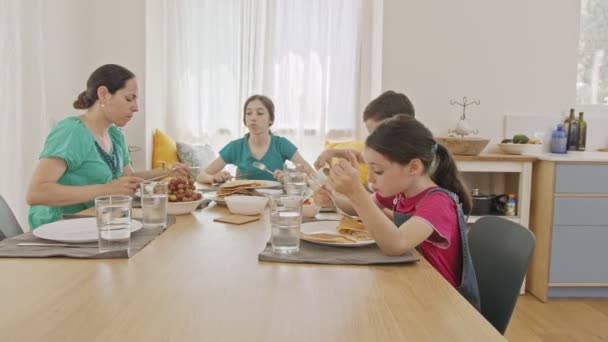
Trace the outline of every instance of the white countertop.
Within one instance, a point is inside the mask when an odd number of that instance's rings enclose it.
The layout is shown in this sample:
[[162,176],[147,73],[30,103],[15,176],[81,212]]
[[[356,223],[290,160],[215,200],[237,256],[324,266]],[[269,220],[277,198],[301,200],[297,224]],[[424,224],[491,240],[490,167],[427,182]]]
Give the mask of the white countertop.
[[560,162],[560,161],[567,162],[608,162],[608,152],[592,151],[570,151],[566,154],[544,153],[525,153],[525,155],[533,156],[541,160],[553,161]]

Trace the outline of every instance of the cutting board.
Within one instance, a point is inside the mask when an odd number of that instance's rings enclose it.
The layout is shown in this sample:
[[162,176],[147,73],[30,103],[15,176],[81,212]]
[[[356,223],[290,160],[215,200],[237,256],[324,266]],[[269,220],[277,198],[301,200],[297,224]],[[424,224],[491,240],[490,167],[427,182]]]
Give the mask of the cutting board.
[[220,222],[239,225],[255,221],[260,219],[259,215],[254,216],[236,215],[229,215],[227,216],[220,217],[213,220],[216,222]]

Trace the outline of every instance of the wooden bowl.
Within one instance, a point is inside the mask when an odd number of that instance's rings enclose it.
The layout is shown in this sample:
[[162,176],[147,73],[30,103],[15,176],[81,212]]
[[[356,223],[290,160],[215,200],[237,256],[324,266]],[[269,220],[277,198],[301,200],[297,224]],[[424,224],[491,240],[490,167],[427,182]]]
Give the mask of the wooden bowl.
[[478,155],[486,146],[489,143],[490,139],[475,137],[435,137],[436,142],[442,145],[447,149],[454,155]]

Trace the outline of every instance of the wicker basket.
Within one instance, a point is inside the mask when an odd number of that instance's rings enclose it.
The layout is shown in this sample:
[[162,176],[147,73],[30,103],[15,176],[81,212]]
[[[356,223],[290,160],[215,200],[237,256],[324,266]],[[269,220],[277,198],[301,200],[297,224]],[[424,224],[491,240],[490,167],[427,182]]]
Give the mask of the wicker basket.
[[437,142],[445,147],[454,155],[478,155],[486,146],[489,143],[490,139],[475,137],[436,137],[435,139]]

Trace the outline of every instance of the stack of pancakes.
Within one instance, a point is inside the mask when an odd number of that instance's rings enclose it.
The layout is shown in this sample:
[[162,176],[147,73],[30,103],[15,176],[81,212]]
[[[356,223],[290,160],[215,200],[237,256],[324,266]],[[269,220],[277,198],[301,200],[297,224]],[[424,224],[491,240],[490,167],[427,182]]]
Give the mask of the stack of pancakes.
[[250,196],[259,195],[255,189],[257,187],[263,185],[260,181],[244,180],[236,180],[222,184],[217,192],[218,199],[223,200],[223,198],[232,195],[243,195]]

